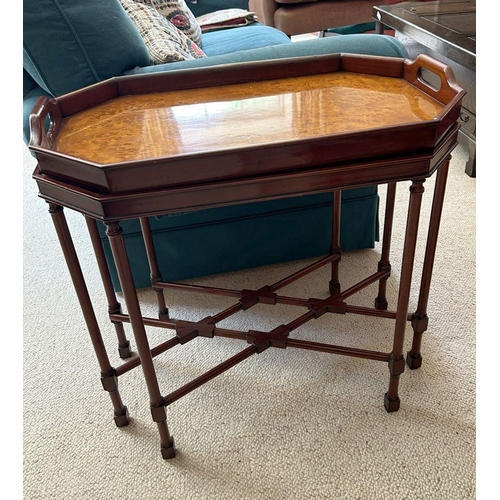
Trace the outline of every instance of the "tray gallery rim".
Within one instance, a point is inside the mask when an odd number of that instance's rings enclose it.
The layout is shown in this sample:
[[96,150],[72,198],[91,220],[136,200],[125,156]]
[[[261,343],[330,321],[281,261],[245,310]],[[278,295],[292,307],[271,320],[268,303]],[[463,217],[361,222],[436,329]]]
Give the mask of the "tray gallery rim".
[[[101,194],[128,193],[192,184],[299,171],[321,165],[330,167],[341,166],[350,162],[388,158],[395,154],[418,154],[431,151],[458,119],[461,98],[465,92],[457,83],[450,68],[427,56],[420,56],[416,60],[347,54],[327,55],[233,64],[221,67],[117,77],[54,99],[40,98],[31,115],[32,134],[29,146],[37,158],[40,172],[51,177],[90,189]],[[385,76],[407,80],[421,92],[429,95],[444,106],[435,119],[396,126],[385,126],[305,139],[296,139],[256,146],[146,159],[132,160],[104,165],[55,151],[55,143],[64,118],[120,96],[218,86],[318,74],[341,71]],[[441,80],[441,88],[436,91],[420,80],[422,66],[438,74]],[[47,132],[42,125],[48,114],[53,122]]]

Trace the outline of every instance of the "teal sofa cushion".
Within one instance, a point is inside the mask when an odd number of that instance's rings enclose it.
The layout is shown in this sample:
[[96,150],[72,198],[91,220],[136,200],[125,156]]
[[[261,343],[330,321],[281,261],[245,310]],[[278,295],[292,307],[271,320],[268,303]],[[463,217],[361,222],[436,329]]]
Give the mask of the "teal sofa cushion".
[[140,35],[118,0],[23,0],[23,66],[43,90],[53,95],[58,96],[120,74],[129,69],[150,64],[148,51]]
[[[373,34],[359,34],[335,36],[290,43],[285,40],[279,41],[281,33],[280,34],[274,38],[274,33],[268,33],[276,43],[271,44],[268,39],[267,45],[255,48],[217,55],[213,54],[205,58],[132,69],[125,72],[127,74],[135,74],[212,66],[232,63],[295,57],[341,53],[349,53],[408,58],[408,54],[402,43],[393,37]],[[273,32],[278,31],[273,28],[260,25],[251,25],[223,31],[227,37],[233,37],[234,42],[243,33],[251,32],[261,26],[259,33],[263,38],[269,29]],[[210,41],[205,42],[206,37],[211,34],[207,33],[203,35],[203,49],[208,55],[212,50]]]
[[244,27],[209,32],[202,35],[202,44],[203,50],[207,56],[216,56],[238,52],[244,50],[261,48],[281,44],[290,44],[291,40],[282,32],[258,23],[254,23]]

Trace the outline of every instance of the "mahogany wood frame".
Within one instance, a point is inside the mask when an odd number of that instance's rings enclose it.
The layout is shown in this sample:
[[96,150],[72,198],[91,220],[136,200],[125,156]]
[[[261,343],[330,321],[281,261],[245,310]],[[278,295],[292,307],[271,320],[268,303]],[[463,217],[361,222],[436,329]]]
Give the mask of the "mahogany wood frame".
[[[65,115],[93,105],[115,94],[117,85],[121,92],[148,83],[152,92],[164,81],[156,77],[115,79],[100,86],[56,100],[41,100],[33,112],[31,148],[40,161],[33,175],[38,184],[41,197],[47,201],[100,367],[102,385],[111,396],[116,426],[128,425],[128,412],[118,391],[118,377],[138,366],[142,367],[148,391],[152,418],[159,429],[162,458],[175,457],[174,443],[167,424],[166,407],[193,390],[254,354],[259,354],[270,348],[298,348],[387,362],[389,369],[389,385],[383,403],[388,412],[397,411],[400,405],[398,387],[405,365],[403,346],[406,323],[411,322],[414,332],[412,347],[405,360],[411,369],[421,367],[421,338],[427,327],[427,311],[431,279],[451,153],[457,143],[459,109],[464,92],[456,83],[449,68],[428,58],[419,59],[417,63],[381,58],[337,55],[303,60],[311,74],[324,70],[325,59],[348,71],[375,73],[382,71],[412,80],[424,93],[429,90],[419,82],[419,67],[430,68],[441,77],[442,87],[433,94],[445,107],[437,122],[428,125],[435,130],[432,143],[412,151],[399,143],[401,136],[394,137],[391,151],[402,150],[385,156],[365,157],[362,152],[356,161],[343,160],[325,165],[308,164],[297,170],[258,172],[244,178],[220,179],[208,178],[185,185],[146,187],[142,186],[134,191],[109,190],[118,177],[110,183],[98,174],[90,182],[80,177],[97,168],[53,151],[54,141]],[[162,281],[148,218],[152,215],[245,202],[249,200],[270,199],[325,191],[334,191],[331,253],[311,265],[278,281],[255,290],[234,290]],[[343,189],[357,186],[388,183],[384,230],[381,257],[377,271],[343,291],[338,272],[341,256],[339,228],[341,194]],[[249,345],[240,352],[189,383],[166,395],[161,393],[152,358],[178,345],[187,343],[198,336],[212,338],[218,336],[242,340]],[[390,319],[395,322],[392,348],[387,353],[291,338],[290,334],[300,326],[325,314],[359,314]],[[116,330],[120,356],[125,361],[118,367],[111,366],[64,214],[63,207],[76,210],[85,216],[108,303],[109,317]],[[158,318],[142,317],[120,224],[120,219],[139,218],[151,272],[151,283],[157,299]],[[397,182],[410,180],[411,184],[398,299],[395,310],[389,310],[386,294],[386,282],[391,273],[390,249]],[[234,305],[196,322],[171,318],[163,294],[166,288],[234,297]],[[287,304],[306,310],[295,319],[270,331],[241,331],[217,327],[217,323],[240,311],[246,310],[257,304]],[[408,312],[416,243],[425,179],[437,173],[417,308],[413,315]],[[290,297],[278,294],[280,289],[324,265],[331,265],[330,294],[326,299]],[[213,85],[223,85],[227,80],[219,81],[226,71],[232,82],[236,73],[242,82],[252,74],[252,78],[284,77],[297,70],[296,61],[289,64],[252,63],[235,72],[233,67],[204,73]],[[97,219],[105,222],[128,313],[124,314],[114,292],[97,228]],[[347,299],[367,286],[379,282],[374,308],[349,305]],[[145,326],[174,330],[176,335],[154,347],[150,346]],[[124,323],[130,323],[138,353],[134,358],[125,334]],[[282,144],[283,151],[273,160],[286,163],[288,147]],[[52,127],[46,132],[41,123],[50,112]],[[121,174],[131,182],[138,176],[123,169]],[[366,132],[365,143],[376,140]],[[406,137],[408,127],[401,127],[402,137]],[[151,174],[146,174],[143,182],[151,182]]]

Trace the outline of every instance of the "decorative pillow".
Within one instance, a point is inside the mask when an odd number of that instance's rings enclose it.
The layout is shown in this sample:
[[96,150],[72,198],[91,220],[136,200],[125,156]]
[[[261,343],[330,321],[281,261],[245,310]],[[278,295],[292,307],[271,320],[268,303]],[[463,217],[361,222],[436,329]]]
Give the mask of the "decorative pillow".
[[137,0],[120,0],[123,7],[138,30],[149,52],[151,64],[160,64],[201,58],[206,56],[196,43],[195,43],[181,31],[153,8]]
[[134,0],[136,1],[154,8],[164,17],[169,21],[200,47],[202,47],[202,31],[194,15],[186,4],[185,0]]
[[23,66],[40,87],[53,96],[58,96],[121,74],[136,67],[143,67],[149,65],[149,56],[147,48],[131,20],[117,0],[87,0],[83,1],[67,0],[23,0]]
[[244,26],[256,22],[257,18],[256,14],[245,9],[233,8],[216,11],[205,14],[196,18],[200,26],[203,33],[217,30]]

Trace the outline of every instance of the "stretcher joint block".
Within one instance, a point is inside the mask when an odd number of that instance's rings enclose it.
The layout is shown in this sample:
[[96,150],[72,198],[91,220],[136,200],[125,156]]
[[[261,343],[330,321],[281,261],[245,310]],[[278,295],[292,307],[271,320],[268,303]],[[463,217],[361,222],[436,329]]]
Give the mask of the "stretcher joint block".
[[257,290],[249,290],[245,289],[241,291],[242,296],[239,301],[243,306],[244,311],[245,310],[254,305],[258,303],[266,304],[271,305],[276,305],[277,297],[276,293],[272,292],[268,284]]
[[215,324],[212,317],[209,316],[197,322],[179,320],[176,324],[176,333],[182,345],[199,336],[213,338],[214,334]]
[[405,368],[405,360],[403,356],[397,357],[399,358],[394,358],[392,354],[390,354],[388,364],[391,375],[400,375],[404,372]]
[[157,406],[151,405],[150,408],[152,417],[154,422],[163,422],[167,419],[166,415],[165,402],[163,401],[161,405]]
[[111,371],[105,374],[101,374],[101,382],[105,391],[110,392],[114,392],[118,390],[118,378],[115,371],[114,367]]
[[426,331],[428,327],[428,323],[429,319],[427,315],[425,313],[422,317],[418,315],[413,313],[411,322],[414,332],[416,332],[421,333]]
[[308,301],[308,309],[314,313],[314,317],[317,318],[328,312],[331,313],[346,314],[346,309],[347,305],[339,296],[333,295],[326,299],[322,299],[310,298]]

